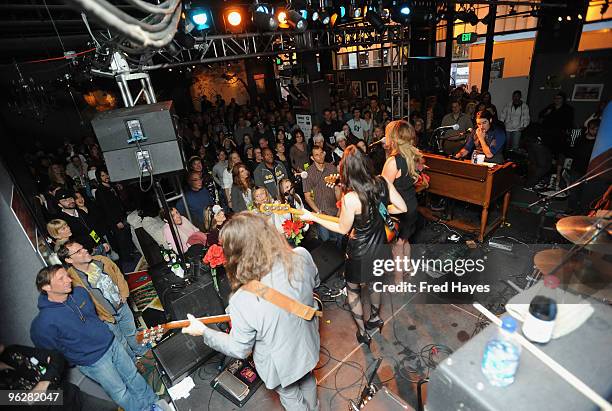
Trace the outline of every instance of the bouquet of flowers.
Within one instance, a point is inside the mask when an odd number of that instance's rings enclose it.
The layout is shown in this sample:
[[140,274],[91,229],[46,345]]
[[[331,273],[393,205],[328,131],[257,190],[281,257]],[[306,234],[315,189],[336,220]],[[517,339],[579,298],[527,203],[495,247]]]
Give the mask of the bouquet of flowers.
[[215,290],[219,291],[219,287],[217,281],[216,268],[225,264],[226,263],[226,259],[224,255],[222,247],[214,243],[207,251],[203,259],[203,263],[207,265],[211,268],[211,275],[213,280],[213,284],[215,288]]
[[416,168],[418,175],[417,179],[414,183],[415,189],[417,193],[429,187],[429,183],[430,177],[423,172],[429,167],[427,167],[423,158],[416,164]]
[[295,246],[298,246],[304,237],[303,232],[305,227],[305,223],[300,220],[294,220],[288,219],[283,222],[282,227],[284,233],[289,243]]

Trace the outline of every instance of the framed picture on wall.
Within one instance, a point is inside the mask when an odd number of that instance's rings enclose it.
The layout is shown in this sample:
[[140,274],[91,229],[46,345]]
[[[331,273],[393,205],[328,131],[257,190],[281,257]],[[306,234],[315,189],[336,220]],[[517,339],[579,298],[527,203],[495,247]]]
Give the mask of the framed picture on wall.
[[355,98],[362,98],[362,85],[361,81],[351,81],[351,91]]
[[604,84],[575,84],[574,87],[572,97],[572,101],[596,102],[600,101],[603,90]]
[[366,84],[367,95],[368,97],[373,96],[378,96],[378,81],[368,81]]

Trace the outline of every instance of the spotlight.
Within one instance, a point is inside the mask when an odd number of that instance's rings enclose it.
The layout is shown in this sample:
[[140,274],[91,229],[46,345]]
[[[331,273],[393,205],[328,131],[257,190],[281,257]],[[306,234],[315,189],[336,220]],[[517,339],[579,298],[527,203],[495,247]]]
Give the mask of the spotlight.
[[286,13],[286,17],[285,19],[288,26],[298,31],[302,32],[306,30],[307,26],[307,22],[300,13],[294,10],[290,10]]
[[563,20],[561,16],[559,16],[558,19],[559,23],[560,22]]
[[243,14],[245,14],[243,9],[236,7],[231,7],[223,10],[223,16],[225,27],[228,32],[238,32],[243,31],[244,26],[243,21]]
[[385,30],[385,24],[380,15],[375,11],[371,9],[368,9],[365,17],[366,19],[378,33],[383,33]]
[[581,15],[580,12],[577,16],[578,19],[581,20],[583,19],[582,13]]
[[238,11],[232,11],[227,14],[228,23],[233,26],[237,26],[241,24],[242,18],[242,17]]
[[287,19],[287,10],[283,9],[280,9],[277,14],[277,19],[280,28],[289,28],[289,25]]
[[347,8],[344,6],[339,6],[335,7],[330,19],[331,25],[334,26],[347,22]]
[[312,21],[316,21],[319,20],[320,14],[319,16],[319,12],[315,10],[314,12],[313,10],[312,17]]
[[188,15],[189,19],[193,24],[197,30],[209,30],[212,26],[212,20],[210,12],[208,10],[200,8],[194,8],[189,11]]
[[270,6],[258,4],[253,14],[253,22],[256,28],[263,31],[274,30],[278,27],[278,23],[273,14]]
[[324,11],[322,11],[319,15],[320,22],[324,25],[326,25],[330,23],[331,18],[328,12]]
[[411,18],[412,10],[410,2],[398,0],[393,0],[391,3],[391,18],[396,22],[400,24],[406,24],[410,22]]
[[301,9],[300,8],[299,13],[304,20],[308,20],[309,16],[309,13],[307,9]]

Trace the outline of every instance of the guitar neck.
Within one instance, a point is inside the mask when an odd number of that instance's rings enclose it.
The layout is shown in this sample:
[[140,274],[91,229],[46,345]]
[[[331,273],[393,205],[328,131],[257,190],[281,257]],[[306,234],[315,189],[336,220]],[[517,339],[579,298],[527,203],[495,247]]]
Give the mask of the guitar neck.
[[[334,216],[330,216],[322,213],[312,213],[321,219],[337,223],[339,223],[339,218]],[[304,211],[300,209],[290,208],[289,208],[288,212],[294,215],[303,215]]]
[[[196,318],[196,320],[204,324],[212,324],[217,323],[230,322],[231,320],[230,315],[219,315],[215,316],[212,316]],[[167,330],[172,329],[176,329],[188,327],[190,324],[190,320],[180,320],[176,321],[173,321],[165,324],[164,327]]]

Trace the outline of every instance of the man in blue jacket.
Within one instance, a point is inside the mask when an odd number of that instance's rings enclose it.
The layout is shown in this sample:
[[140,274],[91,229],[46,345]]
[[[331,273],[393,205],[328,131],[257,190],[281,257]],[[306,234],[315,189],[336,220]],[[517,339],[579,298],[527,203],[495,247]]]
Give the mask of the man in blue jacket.
[[36,285],[41,294],[38,301],[39,313],[31,324],[31,339],[37,347],[61,352],[71,364],[76,365],[82,373],[100,384],[113,401],[127,411],[160,410],[156,403],[157,397],[151,388],[137,370],[124,348],[116,339],[105,323],[99,319],[93,303],[86,290],[81,287],[72,288],[72,281],[66,270],[60,264],[41,269],[36,278]]

